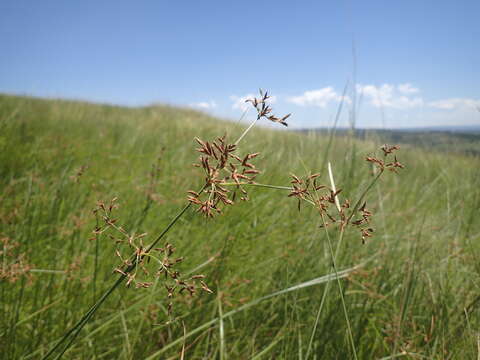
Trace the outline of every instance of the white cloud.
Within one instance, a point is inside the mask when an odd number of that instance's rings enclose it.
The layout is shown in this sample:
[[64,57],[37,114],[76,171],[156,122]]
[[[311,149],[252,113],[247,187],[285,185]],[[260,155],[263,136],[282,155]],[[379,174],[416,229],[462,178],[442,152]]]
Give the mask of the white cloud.
[[203,102],[193,103],[189,105],[192,107],[198,108],[202,109],[207,110],[215,108],[217,105],[215,101],[210,101],[208,102]]
[[451,98],[429,102],[428,105],[431,107],[443,110],[464,109],[480,109],[480,99],[462,98]]
[[419,89],[414,87],[409,83],[405,83],[403,84],[399,84],[398,87],[399,92],[406,95],[418,93],[419,91]]
[[249,99],[252,99],[256,96],[252,94],[248,94],[246,95],[241,97],[233,95],[229,98],[234,102],[232,106],[233,109],[239,109],[243,111],[247,110],[250,106],[249,104],[245,102],[245,101]]
[[389,84],[384,84],[380,86],[370,85],[357,85],[357,91],[370,99],[371,105],[378,107],[388,107],[401,110],[415,107],[422,106],[424,102],[422,98],[418,97],[413,97],[407,96],[419,91],[418,89],[414,88],[409,84],[401,84],[397,86]]
[[[326,87],[321,89],[306,91],[301,95],[299,96],[288,97],[287,101],[295,104],[301,106],[316,106],[324,108],[332,101],[339,101],[343,98],[331,87]],[[347,97],[345,97],[345,101],[349,102],[351,100]]]
[[[250,103],[246,103],[246,100],[255,98],[257,96],[253,94],[249,94],[240,97],[235,95],[230,96],[230,98],[233,102],[232,108],[235,109],[239,109],[242,111],[244,111],[248,109],[252,106]],[[271,96],[267,101],[271,104],[272,104],[276,103],[277,99],[277,97],[275,96]]]

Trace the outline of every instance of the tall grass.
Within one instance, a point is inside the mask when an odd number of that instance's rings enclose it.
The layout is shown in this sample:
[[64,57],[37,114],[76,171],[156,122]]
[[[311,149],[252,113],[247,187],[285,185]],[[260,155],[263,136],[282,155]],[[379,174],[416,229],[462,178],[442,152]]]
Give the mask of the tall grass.
[[[193,111],[157,106],[133,109],[73,102],[0,96],[0,238],[17,243],[10,258],[2,251],[2,263],[9,266],[22,253],[29,270],[14,282],[0,280],[0,353],[7,359],[31,359],[43,357],[115,278],[111,271],[118,265],[112,242],[104,238],[88,240],[97,222],[92,212],[97,201],[119,197],[118,216],[131,231],[159,234],[185,203],[185,190],[202,187],[202,180],[191,166],[195,159],[193,137],[208,139],[224,132],[239,137],[244,128]],[[225,210],[225,214],[208,222],[189,210],[167,238],[186,259],[182,264],[182,274],[205,273],[215,294],[178,298],[174,311],[181,319],[167,325],[167,303],[160,279],[148,289],[119,288],[107,299],[67,353],[67,358],[118,359],[208,358],[348,358],[352,356],[341,296],[331,274],[331,255],[325,233],[317,228],[322,223],[314,209],[304,208],[301,213],[286,199],[287,191],[249,187],[250,201]],[[401,158],[409,168],[397,177],[382,177],[366,197],[375,214],[375,236],[363,246],[356,231],[345,231],[337,259],[337,268],[357,358],[476,358],[478,354],[478,294],[480,221],[476,215],[480,204],[480,162],[477,158],[402,147]],[[348,183],[341,195],[356,200],[372,180],[370,167],[364,165],[364,158],[380,146],[381,142],[297,134],[254,128],[242,144],[244,152],[263,152],[255,164],[263,171],[259,183],[289,186],[291,172],[308,176],[305,169],[328,173],[323,155],[327,148],[337,187]],[[152,191],[150,169],[159,159],[159,174]],[[328,228],[334,248],[341,230]]]

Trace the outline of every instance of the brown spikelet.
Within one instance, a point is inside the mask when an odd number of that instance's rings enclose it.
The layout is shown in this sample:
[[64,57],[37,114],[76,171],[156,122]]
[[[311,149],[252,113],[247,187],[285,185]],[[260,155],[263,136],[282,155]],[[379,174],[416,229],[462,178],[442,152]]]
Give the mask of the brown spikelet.
[[267,120],[281,124],[284,126],[288,126],[286,121],[292,114],[288,114],[280,118],[274,115],[268,115],[272,113],[272,109],[268,104],[267,106],[267,101],[270,97],[267,92],[263,93],[262,89],[259,90],[260,96],[259,98],[248,99],[245,101],[246,103],[250,102],[257,112],[257,119],[265,118]]

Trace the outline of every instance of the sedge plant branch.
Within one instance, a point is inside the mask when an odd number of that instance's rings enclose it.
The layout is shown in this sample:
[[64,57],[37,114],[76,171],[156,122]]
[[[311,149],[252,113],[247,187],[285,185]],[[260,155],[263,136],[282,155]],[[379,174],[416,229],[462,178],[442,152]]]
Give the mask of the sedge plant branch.
[[[47,359],[60,348],[62,344],[66,342],[69,337],[71,337],[69,340],[55,359],[59,360],[72,344],[80,332],[102,304],[119,285],[123,282],[130,272],[136,269],[138,262],[141,262],[146,255],[151,251],[176,223],[191,206],[192,202],[189,202],[171,221],[156,238],[145,250],[141,256],[134,254],[131,259],[131,264],[126,267],[124,271],[116,281],[100,298],[84,315],[71,329],[67,331],[63,337],[59,341],[42,359],[43,360]],[[257,115],[257,117],[242,134],[235,143],[236,146],[253,127],[261,117]],[[199,192],[203,191],[209,186],[206,183]]]

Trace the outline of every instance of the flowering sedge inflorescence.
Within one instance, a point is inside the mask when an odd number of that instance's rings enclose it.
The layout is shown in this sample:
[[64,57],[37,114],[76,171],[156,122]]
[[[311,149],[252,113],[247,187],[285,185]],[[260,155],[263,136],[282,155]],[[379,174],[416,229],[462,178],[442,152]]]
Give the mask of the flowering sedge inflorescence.
[[373,163],[382,173],[386,169],[393,172],[398,173],[398,170],[404,168],[404,165],[400,163],[394,154],[394,161],[387,162],[388,157],[394,153],[394,151],[399,149],[399,145],[391,146],[384,144],[381,148],[382,152],[383,150],[384,159],[379,159],[375,157],[369,156],[366,157],[366,161]]
[[[194,275],[185,279],[177,268],[179,264],[183,261],[183,257],[174,257],[175,249],[172,244],[166,243],[164,247],[150,248],[144,244],[143,240],[147,235],[146,233],[138,234],[130,234],[121,226],[117,224],[117,219],[112,218],[113,212],[118,206],[114,197],[108,206],[100,201],[94,212],[100,215],[103,221],[102,225],[96,226],[93,232],[96,235],[102,234],[110,229],[114,231],[108,233],[108,237],[113,240],[118,245],[126,245],[126,247],[117,247],[115,252],[121,263],[114,271],[123,275],[127,278],[126,285],[128,287],[135,283],[135,288],[148,288],[154,283],[150,281],[137,280],[140,275],[148,276],[163,277],[164,286],[167,292],[168,304],[168,311],[171,315],[173,305],[172,299],[175,294],[187,293],[191,296],[195,295],[198,289],[211,293],[213,293],[204,282],[204,275]],[[148,269],[147,265],[152,259],[156,265],[156,269],[153,271]],[[127,257],[121,254],[127,250],[129,254]],[[131,254],[133,250],[133,257]]]
[[[300,211],[301,202],[304,201],[315,207],[325,219],[323,227],[332,224],[337,224],[342,228],[349,226],[357,228],[361,232],[362,243],[365,243],[366,239],[372,236],[374,229],[368,225],[373,214],[366,207],[366,201],[360,207],[360,203],[351,210],[350,200],[345,199],[342,205],[338,200],[338,195],[342,190],[334,190],[327,186],[318,183],[319,174],[317,173],[302,179],[292,174],[292,189],[288,196],[298,198],[298,208]],[[381,148],[385,158],[382,160],[372,156],[366,157],[366,161],[375,164],[380,171],[380,175],[385,169],[397,173],[399,169],[403,169],[404,165],[399,162],[395,155],[393,161],[388,162],[388,158],[394,151],[399,149],[399,146],[389,146],[385,144]]]
[[227,144],[225,135],[212,142],[204,141],[197,138],[195,140],[200,144],[200,148],[197,149],[202,155],[194,166],[202,168],[205,175],[205,184],[204,188],[200,193],[192,190],[188,191],[188,201],[193,204],[198,206],[197,210],[207,217],[213,217],[215,213],[221,213],[221,209],[219,205],[233,205],[236,192],[231,191],[224,186],[231,181],[236,185],[236,189],[242,193],[241,200],[248,201],[248,194],[242,184],[253,183],[256,176],[260,172],[251,161],[260,154],[256,153],[247,154],[241,158],[234,153],[237,148],[235,144]]
[[23,253],[19,253],[20,244],[5,236],[6,237],[0,237],[0,256],[2,259],[0,266],[0,282],[4,280],[13,283],[24,277],[26,277],[29,283],[32,279],[30,272],[32,266],[28,262],[27,256]]
[[81,180],[80,179],[89,167],[88,165],[82,165],[82,166],[75,170],[75,173],[69,177],[72,182],[77,183]]
[[[211,142],[205,141],[195,138],[200,147],[196,150],[202,154],[195,166],[203,169],[205,176],[205,184],[200,192],[189,190],[187,199],[191,203],[197,206],[197,211],[201,213],[206,217],[212,217],[216,214],[221,213],[221,206],[233,205],[238,189],[242,194],[240,199],[244,201],[248,200],[248,194],[244,185],[253,184],[256,177],[260,172],[251,161],[259,155],[259,153],[250,153],[241,157],[236,154],[237,148],[237,144],[248,131],[250,126],[236,143],[227,143],[225,135]],[[286,115],[280,118],[272,114],[272,108],[266,103],[270,97],[267,92],[264,93],[260,88],[260,97],[246,100],[246,102],[250,102],[257,112],[257,121],[263,118],[287,126],[286,120],[291,114]],[[227,189],[226,185],[235,185],[234,191]]]
[[[195,275],[188,277],[182,277],[177,266],[183,261],[183,257],[174,256],[175,250],[174,246],[168,242],[162,247],[153,247],[168,229],[150,246],[143,244],[147,233],[137,234],[127,232],[113,217],[113,211],[117,208],[116,197],[107,205],[100,201],[94,211],[97,218],[97,225],[94,230],[92,240],[105,233],[118,245],[115,252],[120,261],[120,265],[113,271],[119,273],[127,279],[126,286],[134,284],[136,288],[149,288],[154,282],[139,280],[139,276],[149,276],[162,277],[169,301],[168,308],[169,315],[172,310],[172,299],[175,294],[187,293],[193,297],[199,289],[212,294],[204,280],[204,275]],[[255,178],[259,173],[252,161],[260,153],[249,153],[241,157],[236,154],[237,144],[256,122],[253,122],[235,143],[227,143],[226,136],[220,137],[211,142],[195,139],[200,146],[197,150],[201,155],[198,163],[193,165],[203,169],[205,176],[205,182],[203,188],[198,192],[190,190],[188,198],[189,204],[198,206],[198,211],[207,217],[212,217],[216,214],[221,212],[221,206],[233,205],[237,191],[241,192],[240,200],[249,200],[245,185],[254,183]],[[272,110],[265,102],[271,97],[260,90],[260,98],[248,99],[257,111],[257,121],[262,118],[287,126],[286,120],[291,114],[279,118],[271,114]],[[158,265],[154,272],[146,266],[153,260]],[[231,185],[235,187],[233,191],[226,189]],[[128,256],[122,255],[128,251]]]
[[292,114],[288,114],[280,118],[272,114],[272,108],[267,104],[267,100],[271,98],[268,96],[268,92],[263,92],[261,88],[259,91],[260,97],[258,98],[248,99],[245,101],[246,103],[250,102],[257,112],[257,119],[265,118],[273,122],[279,123],[285,126],[289,125],[285,122]]

